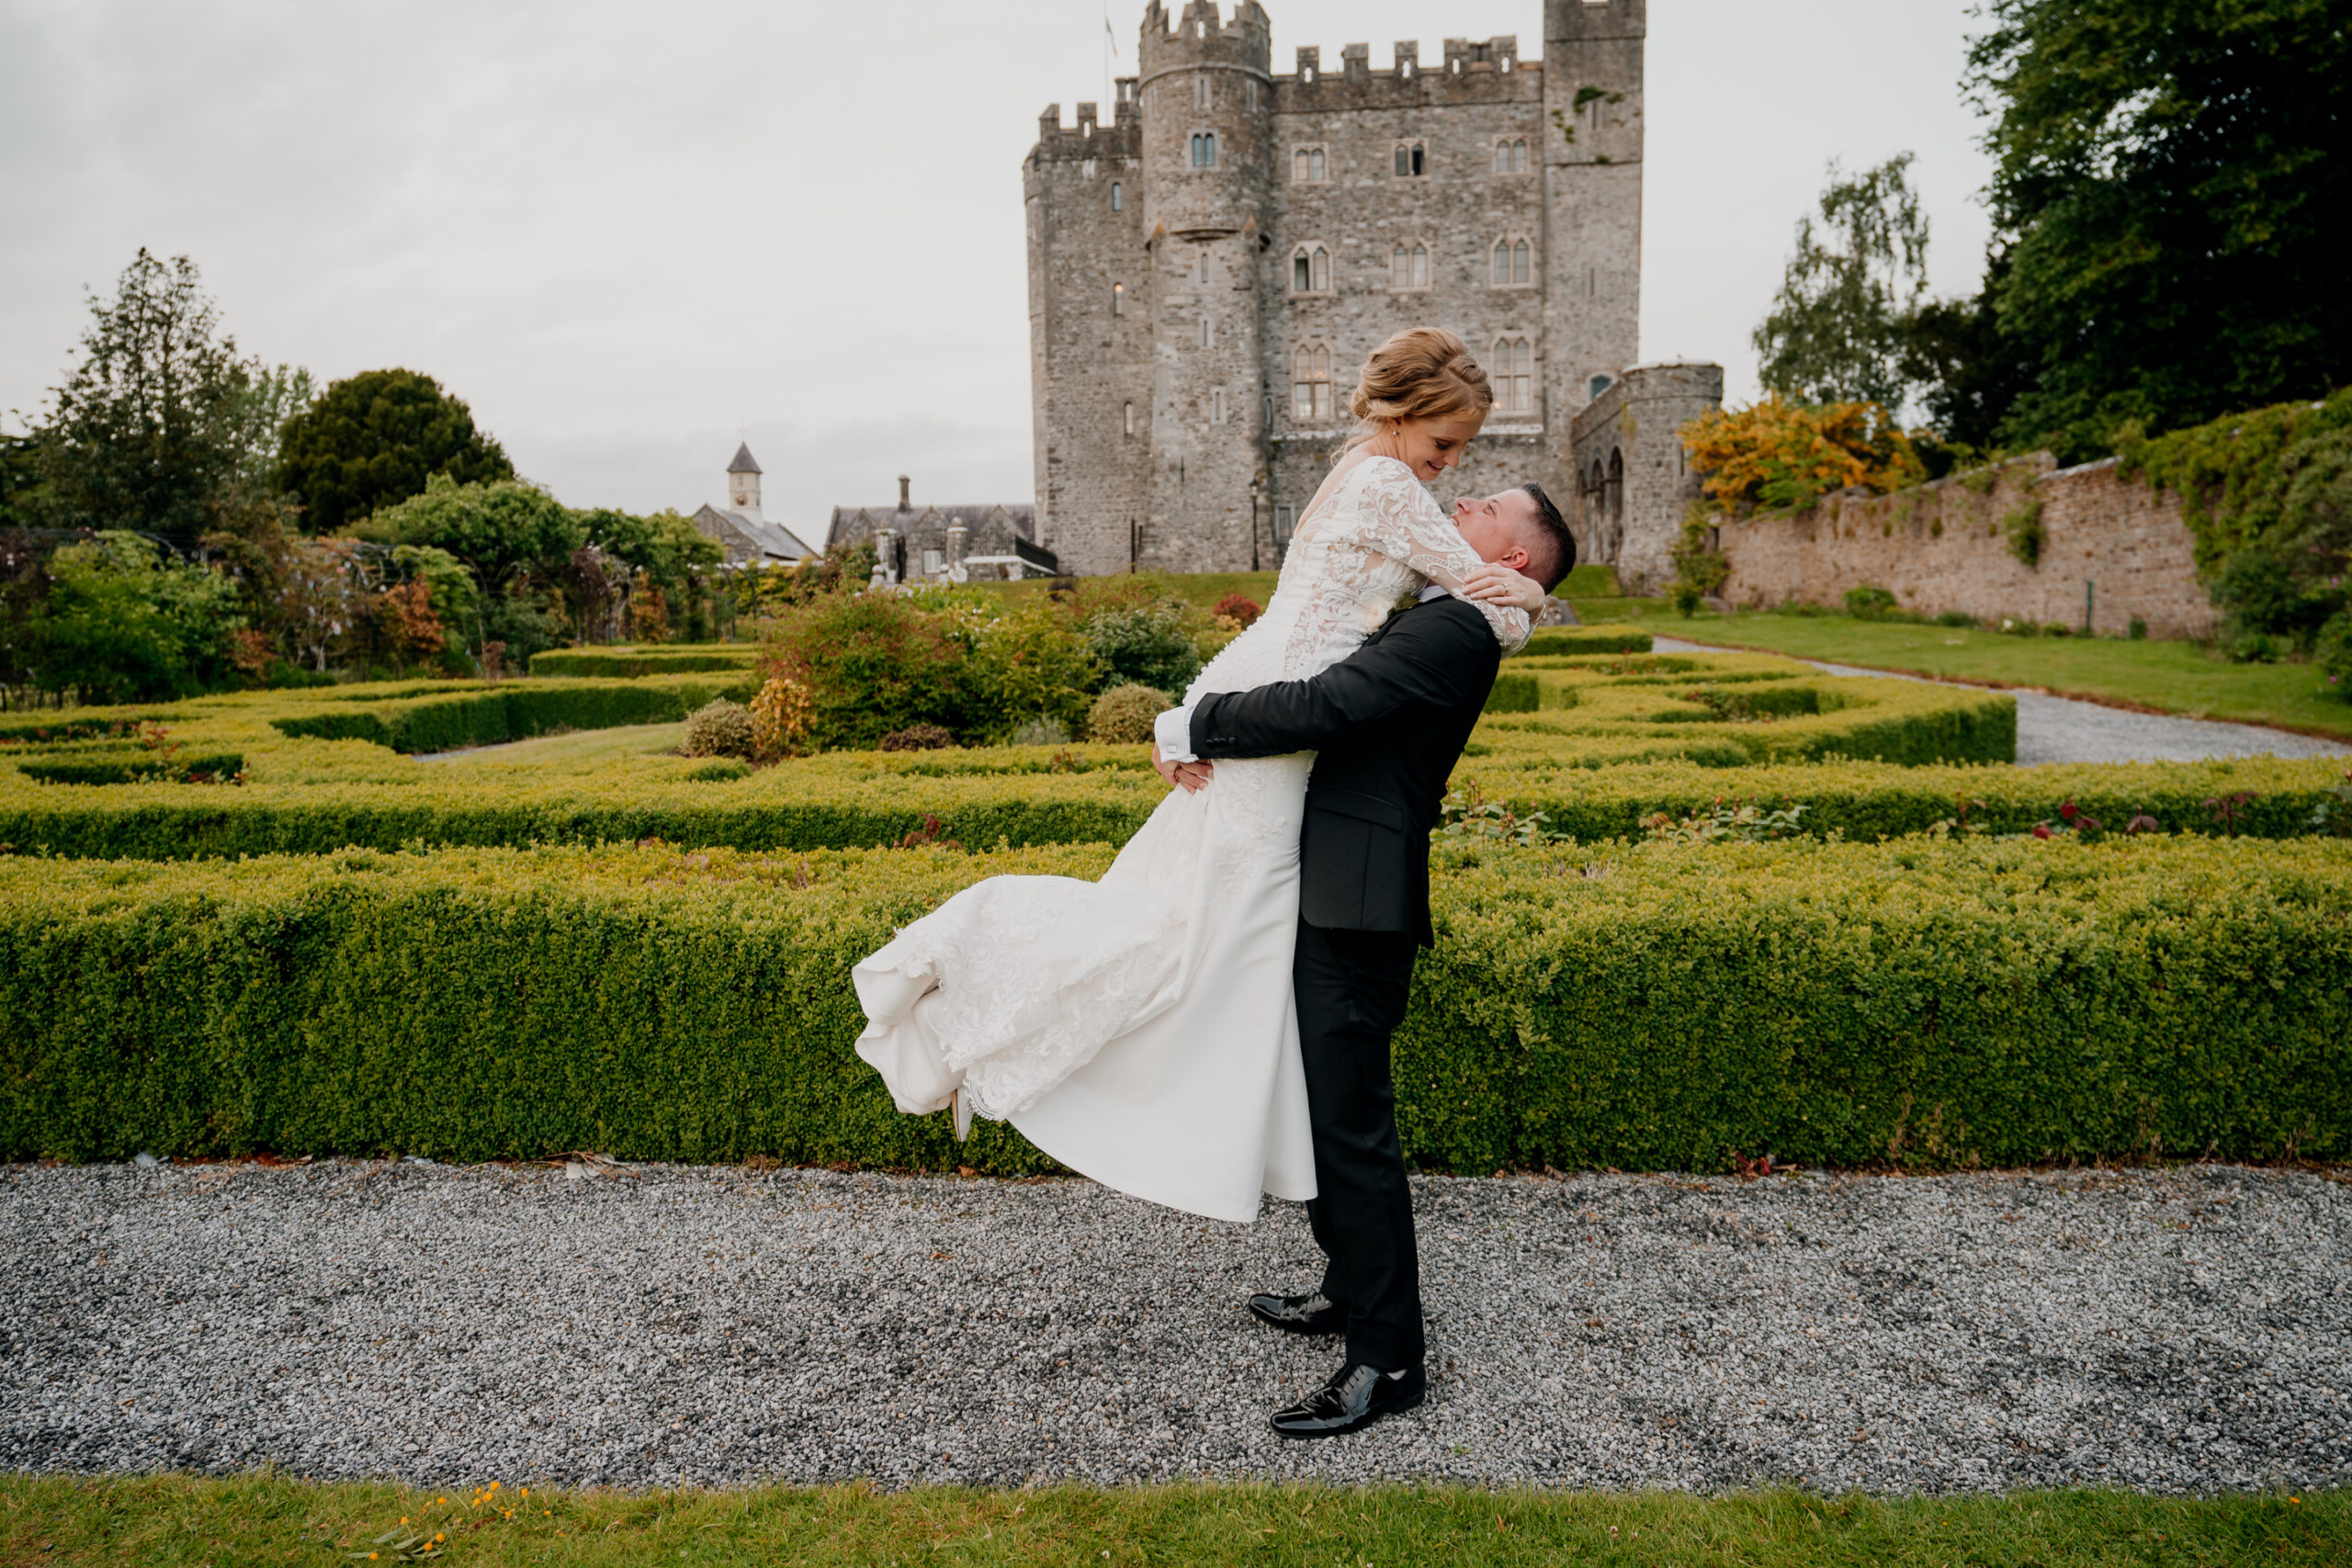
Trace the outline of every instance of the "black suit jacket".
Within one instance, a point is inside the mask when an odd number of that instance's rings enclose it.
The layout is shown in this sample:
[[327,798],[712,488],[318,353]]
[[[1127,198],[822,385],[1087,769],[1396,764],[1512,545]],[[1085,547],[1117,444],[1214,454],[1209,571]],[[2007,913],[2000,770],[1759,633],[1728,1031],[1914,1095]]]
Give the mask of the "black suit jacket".
[[1354,654],[1313,679],[1204,697],[1193,711],[1192,750],[1203,759],[1258,757],[1316,750],[1301,837],[1303,919],[1317,928],[1410,932],[1425,946],[1432,942],[1428,897],[1428,837],[1438,821],[1450,774],[1481,713],[1499,665],[1500,650],[1483,614],[1450,595],[1397,613]]

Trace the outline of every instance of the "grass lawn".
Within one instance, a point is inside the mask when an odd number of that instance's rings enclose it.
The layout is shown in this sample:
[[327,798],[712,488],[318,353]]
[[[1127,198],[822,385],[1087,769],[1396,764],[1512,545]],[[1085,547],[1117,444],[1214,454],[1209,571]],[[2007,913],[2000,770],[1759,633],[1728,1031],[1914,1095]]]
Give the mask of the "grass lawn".
[[682,742],[686,725],[681,721],[562,733],[447,754],[431,766],[458,766],[477,761],[507,763],[548,763],[598,764],[674,750]]
[[1587,623],[1632,621],[1660,636],[1972,682],[2045,688],[2056,694],[2121,702],[2185,716],[2259,723],[2352,739],[2352,702],[2331,694],[2312,665],[2232,664],[2191,642],[2014,637],[1985,630],[1857,620],[1845,616],[1800,616],[1747,613],[1727,615],[1703,611],[1685,621],[1662,599],[1613,598],[1573,601]]
[[860,1485],[710,1492],[425,1492],[377,1483],[308,1483],[277,1476],[40,1479],[0,1477],[0,1561],[7,1563],[185,1565],[454,1560],[471,1564],[1283,1564],[1285,1568],[1586,1564],[1809,1565],[2343,1563],[2352,1552],[2352,1494],[2270,1495],[2183,1501],[2114,1492],[2033,1493],[2003,1497],[1824,1498],[1790,1491],[1702,1498],[1673,1493],[1561,1494],[1382,1487],[1357,1490],[1260,1485],[877,1493]]

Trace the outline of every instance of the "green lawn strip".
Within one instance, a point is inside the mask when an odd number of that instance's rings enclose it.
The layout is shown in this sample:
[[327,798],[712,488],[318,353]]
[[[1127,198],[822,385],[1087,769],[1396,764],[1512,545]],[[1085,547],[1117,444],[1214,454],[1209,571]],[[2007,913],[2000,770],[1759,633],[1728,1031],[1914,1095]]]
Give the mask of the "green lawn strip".
[[1614,599],[1577,603],[1584,618],[1636,623],[1656,634],[1723,648],[1770,652],[1889,671],[1973,682],[2044,689],[2054,694],[2196,717],[2259,724],[2340,739],[2352,739],[2352,703],[2330,693],[2313,666],[2291,664],[2233,664],[2188,642],[2070,637],[2019,637],[1984,629],[1860,620],[1839,615],[1812,616],[1703,612],[1684,621],[1662,600]]
[[1785,1489],[1708,1497],[1662,1492],[1554,1494],[1453,1487],[1232,1484],[877,1491],[866,1485],[633,1492],[524,1489],[433,1491],[373,1483],[315,1483],[277,1475],[68,1479],[0,1476],[0,1557],[11,1563],[186,1565],[406,1561],[393,1551],[404,1540],[434,1547],[421,1558],[479,1564],[929,1564],[1062,1568],[1132,1564],[1528,1568],[1566,1563],[1823,1568],[1964,1564],[2111,1565],[2329,1564],[2352,1551],[2352,1493],[2292,1493],[2181,1499],[2093,1489],[1962,1497],[1820,1496]]

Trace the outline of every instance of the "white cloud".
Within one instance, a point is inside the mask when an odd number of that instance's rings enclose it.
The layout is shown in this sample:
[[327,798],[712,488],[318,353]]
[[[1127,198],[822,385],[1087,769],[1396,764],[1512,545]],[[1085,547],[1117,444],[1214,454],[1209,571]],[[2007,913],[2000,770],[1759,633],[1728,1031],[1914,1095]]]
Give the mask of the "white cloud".
[[[1044,105],[1106,97],[1098,0],[783,7],[743,1],[657,6],[611,0],[294,4],[285,0],[0,0],[0,407],[35,409],[72,356],[88,288],[106,290],[137,247],[195,256],[243,347],[332,378],[390,364],[426,370],[466,399],[526,471],[574,503],[686,508],[713,498],[741,430],[763,460],[770,513],[807,525],[834,501],[889,497],[902,470],[933,501],[1018,500],[1030,494],[1027,335],[1020,169]],[[1960,3],[1891,7],[1858,0],[1663,0],[1651,7],[1643,353],[1723,359],[1735,398],[1754,390],[1747,335],[1776,285],[1793,220],[1815,197],[1832,155],[1857,168],[1909,147],[1934,224],[1938,287],[1972,287],[1985,225],[1969,198],[1984,169],[1956,87],[1967,17]],[[1543,14],[1534,0],[1272,0],[1275,56],[1369,38],[1381,65],[1396,37],[1516,35],[1538,51]],[[1129,74],[1140,6],[1122,0],[1111,16]]]

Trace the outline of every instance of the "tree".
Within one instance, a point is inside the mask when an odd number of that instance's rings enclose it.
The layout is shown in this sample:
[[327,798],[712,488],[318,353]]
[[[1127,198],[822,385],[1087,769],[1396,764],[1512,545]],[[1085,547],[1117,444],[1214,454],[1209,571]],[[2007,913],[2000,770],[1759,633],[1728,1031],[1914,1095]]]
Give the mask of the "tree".
[[1997,301],[2008,274],[2008,252],[1998,247],[1987,257],[1984,281],[1974,299],[1950,299],[1923,302],[1905,322],[1903,373],[1925,411],[1929,426],[1951,446],[1979,454],[1996,446],[2004,421],[2019,394],[2033,382],[2034,368],[2018,343],[2000,330]]
[[545,592],[562,583],[571,571],[572,553],[586,542],[579,517],[545,491],[519,479],[463,485],[438,474],[429,477],[423,492],[375,513],[359,530],[362,536],[388,545],[430,547],[443,550],[470,570],[479,586],[469,645],[477,654],[489,640],[506,643],[506,660],[516,663],[559,641],[560,624],[545,602]]
[[1852,179],[1840,179],[1834,161],[1818,218],[1802,217],[1780,293],[1750,340],[1762,357],[1761,380],[1768,392],[1811,402],[1859,401],[1897,407],[1905,395],[1905,356],[1907,318],[1923,299],[1928,229],[1906,175],[1914,155],[1905,152]]
[[142,248],[120,277],[111,302],[90,297],[93,319],[82,340],[82,355],[35,429],[40,471],[47,490],[43,509],[51,521],[68,526],[130,529],[192,541],[214,525],[274,459],[277,412],[307,389],[307,374],[240,358],[233,338],[220,333],[217,307],[203,291],[198,268],[186,255],[163,264]]
[[28,619],[28,659],[37,683],[49,690],[76,689],[84,701],[96,703],[166,700],[194,694],[227,679],[233,635],[240,626],[234,585],[221,573],[183,563],[135,533],[109,530],[56,550],[47,562],[48,592]]
[[515,472],[499,443],[478,430],[466,402],[446,392],[434,378],[408,369],[372,370],[333,383],[318,400],[286,425],[277,479],[306,510],[303,525],[311,534],[338,534],[381,508],[423,492],[431,475],[445,474],[459,485],[512,480]]
[[2343,286],[2340,216],[2352,207],[2352,160],[2342,155],[2347,113],[2352,111],[2352,33],[2343,0],[1986,0],[1991,28],[1972,41],[1967,86],[1995,120],[1985,142],[1996,164],[1987,196],[1997,230],[2011,243],[2008,270],[1996,296],[1999,330],[2023,346],[2033,375],[2000,427],[2011,445],[2050,445],[2067,461],[2099,455],[2128,420],[2157,432],[2281,400],[2319,396],[2352,373],[2352,295]]

